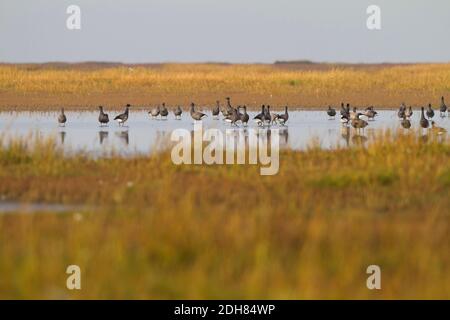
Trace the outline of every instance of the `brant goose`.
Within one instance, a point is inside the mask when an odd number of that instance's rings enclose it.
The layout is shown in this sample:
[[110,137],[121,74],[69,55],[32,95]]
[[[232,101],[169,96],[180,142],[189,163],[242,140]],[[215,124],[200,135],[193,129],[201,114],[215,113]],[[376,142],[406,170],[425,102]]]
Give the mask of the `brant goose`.
[[103,106],[99,106],[100,114],[99,113],[98,121],[100,122],[100,126],[107,125],[109,122],[109,118],[108,114],[104,113],[103,108]]
[[58,120],[59,126],[63,125],[64,127],[67,121],[67,118],[64,112],[64,108],[61,108],[61,112],[58,117]]
[[410,105],[407,111],[405,111],[405,113],[406,117],[411,118],[413,114],[413,111],[411,106]]
[[334,119],[336,115],[336,110],[330,106],[328,106],[327,113],[327,114],[329,117],[329,119]]
[[242,123],[243,124],[246,126],[248,125],[249,117],[249,115],[248,115],[246,106],[244,105],[243,107],[244,111],[245,112],[241,115],[240,120]]
[[160,107],[158,104],[158,106],[154,108],[148,112],[149,114],[152,118],[156,118],[160,113]]
[[262,125],[263,121],[263,118],[265,110],[265,105],[262,105],[261,110],[262,111],[253,118],[255,122],[256,122],[258,126]]
[[113,119],[116,120],[117,120],[119,124],[119,126],[123,125],[128,119],[129,113],[129,109],[131,105],[127,103],[124,113],[118,115]]
[[371,107],[366,108],[365,113],[364,115],[369,119],[367,120],[372,120],[372,122],[377,114],[377,112],[375,111],[373,106],[369,106]]
[[288,121],[289,117],[288,110],[288,106],[285,106],[285,110],[284,114],[278,114],[277,116],[277,120],[279,124],[284,125]]
[[193,119],[197,121],[202,120],[202,118],[206,117],[206,114],[203,113],[198,111],[195,111],[195,104],[193,103],[191,103],[191,107],[190,114]]
[[441,100],[440,111],[440,115],[441,117],[445,117],[445,112],[447,111],[447,107],[444,101],[444,97],[442,95]]
[[368,124],[368,122],[362,119],[360,119],[360,116],[364,114],[360,113],[356,113],[355,118],[351,120],[351,124],[358,132],[360,129],[364,129]]
[[164,101],[162,104],[162,109],[161,107],[160,114],[161,118],[165,117],[163,118],[167,119],[168,113],[169,113],[167,108],[166,107]]
[[434,110],[432,109],[432,105],[430,104],[429,103],[428,108],[426,112],[426,116],[427,114],[428,119],[430,119],[434,117]]
[[421,110],[421,114],[420,123],[421,127],[425,129],[429,127],[429,121],[425,118],[424,113],[424,107],[422,107]]
[[183,112],[180,106],[178,105],[176,109],[173,110],[174,116],[175,114],[175,119],[180,120],[181,118],[182,112]]
[[399,109],[397,114],[400,119],[404,119],[403,118],[406,113],[406,105],[403,103],[402,103]]
[[218,119],[220,111],[220,104],[219,100],[216,101],[216,105],[212,110],[212,115],[214,119]]

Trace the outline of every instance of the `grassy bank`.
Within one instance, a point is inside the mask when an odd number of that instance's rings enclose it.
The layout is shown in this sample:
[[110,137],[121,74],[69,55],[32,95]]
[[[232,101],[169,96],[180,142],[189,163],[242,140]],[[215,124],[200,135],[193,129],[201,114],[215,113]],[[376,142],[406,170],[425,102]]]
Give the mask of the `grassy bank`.
[[[174,166],[168,154],[128,159],[117,157],[95,160],[81,154],[66,159],[52,142],[42,142],[34,147],[22,140],[0,150],[0,194],[3,199],[30,202],[86,204],[91,210],[62,214],[0,214],[0,298],[353,298],[450,298],[450,229],[449,225],[450,149],[448,141],[441,143],[430,136],[426,142],[415,134],[399,136],[384,132],[372,146],[330,151],[312,148],[304,152],[283,151],[280,157],[280,172],[274,176],[260,176],[258,166]],[[72,292],[65,289],[65,269],[70,263],[82,267],[82,290]],[[380,265],[382,272],[382,291],[371,291],[366,288],[366,267],[372,264]]]
[[114,65],[93,63],[69,65],[65,64],[23,65],[0,65],[0,110],[23,109],[30,110],[41,109],[54,109],[62,106],[75,109],[89,109],[101,105],[111,108],[121,108],[127,103],[146,108],[150,105],[158,104],[164,101],[171,105],[179,104],[186,107],[192,100],[203,106],[214,105],[217,99],[224,101],[225,96],[231,96],[236,104],[246,104],[254,109],[263,103],[278,106],[287,104],[293,107],[316,108],[347,101],[359,106],[372,105],[379,107],[397,107],[404,101],[414,106],[421,106],[429,103],[438,104],[441,95],[450,96],[450,64],[398,65],[339,65],[317,64],[241,65],[213,64]]

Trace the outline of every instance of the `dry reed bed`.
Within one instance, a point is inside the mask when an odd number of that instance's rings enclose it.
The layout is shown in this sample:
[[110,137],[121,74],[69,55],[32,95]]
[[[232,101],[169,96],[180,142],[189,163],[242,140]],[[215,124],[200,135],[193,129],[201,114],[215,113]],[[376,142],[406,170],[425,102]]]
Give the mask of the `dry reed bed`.
[[[174,166],[167,153],[130,159],[117,157],[96,160],[84,155],[64,157],[52,141],[43,141],[35,147],[22,140],[0,150],[0,194],[8,199],[70,203],[85,203],[98,208],[81,214],[16,214],[0,215],[0,298],[449,298],[450,236],[449,224],[450,148],[448,141],[438,142],[432,135],[425,141],[416,134],[383,132],[372,146],[326,151],[314,147],[304,152],[285,151],[280,155],[281,165],[279,174],[271,177],[260,177],[258,168],[247,166]],[[73,293],[65,289],[65,267],[70,264],[79,264],[83,271],[83,289]],[[382,290],[377,292],[367,290],[365,268],[372,263],[380,265],[383,273]]]
[[439,96],[450,94],[450,64],[435,64],[364,67],[355,68],[339,66],[322,70],[312,69],[298,69],[273,65],[225,65],[203,64],[164,64],[157,67],[129,66],[102,67],[85,69],[76,66],[64,68],[57,68],[50,66],[10,65],[0,65],[0,109],[54,109],[63,105],[67,108],[82,109],[89,109],[101,104],[113,108],[120,108],[127,102],[139,107],[145,107],[165,101],[170,104],[180,104],[185,106],[193,100],[201,105],[213,105],[217,99],[223,100],[226,95],[234,98],[235,103],[246,104],[253,108],[262,103],[280,106],[286,104],[295,107],[317,108],[330,104],[336,105],[342,101],[349,101],[360,106],[373,104],[379,107],[397,107],[403,100],[414,106],[439,103]]

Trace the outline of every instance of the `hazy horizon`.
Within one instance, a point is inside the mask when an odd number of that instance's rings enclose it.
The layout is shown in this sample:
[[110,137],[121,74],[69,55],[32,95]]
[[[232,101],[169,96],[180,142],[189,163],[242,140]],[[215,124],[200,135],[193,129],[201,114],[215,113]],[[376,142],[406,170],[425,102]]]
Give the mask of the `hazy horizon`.
[[[181,0],[119,0],[115,1],[63,0],[0,0],[0,63],[67,63],[100,62],[132,64],[183,63],[271,63],[277,61],[307,60],[318,63],[378,64],[383,63],[446,63],[450,61],[450,41],[446,41],[450,27],[450,3],[446,0],[436,0],[431,3],[424,0],[345,0],[338,2],[330,0],[318,0],[314,2],[285,0],[229,0],[225,1],[193,0],[188,2]],[[381,8],[381,30],[368,30],[366,26],[367,15],[366,8],[373,3]],[[69,30],[66,26],[67,15],[66,10],[69,5],[78,5],[81,9],[81,30]]]

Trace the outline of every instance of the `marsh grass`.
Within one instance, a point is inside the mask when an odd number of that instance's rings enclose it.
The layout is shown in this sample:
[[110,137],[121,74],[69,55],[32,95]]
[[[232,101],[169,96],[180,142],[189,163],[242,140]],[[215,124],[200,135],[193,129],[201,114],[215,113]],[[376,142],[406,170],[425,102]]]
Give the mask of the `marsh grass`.
[[85,68],[73,64],[61,69],[50,65],[0,65],[0,108],[8,110],[15,109],[41,110],[58,108],[63,104],[66,108],[89,109],[102,105],[112,108],[122,108],[126,102],[138,107],[146,107],[166,101],[169,105],[180,104],[185,107],[193,100],[199,105],[214,105],[217,99],[224,101],[225,96],[232,96],[235,104],[247,104],[249,108],[259,109],[261,103],[277,106],[289,105],[293,107],[321,108],[330,104],[337,105],[344,100],[360,106],[373,105],[380,107],[398,107],[402,101],[417,107],[430,103],[437,104],[441,95],[447,96],[450,92],[450,64],[428,64],[383,66],[347,66],[339,65],[320,68],[321,65],[309,64],[303,69],[273,65],[177,64],[163,64],[156,67],[140,66],[116,66],[106,67],[102,65]]
[[[449,224],[450,150],[448,140],[440,141],[431,135],[425,140],[419,133],[377,132],[377,139],[369,145],[325,150],[313,147],[304,152],[284,150],[280,155],[280,173],[275,176],[260,176],[258,167],[245,165],[211,166],[173,165],[168,152],[133,158],[115,157],[94,159],[85,155],[64,156],[51,140],[39,144],[22,141],[0,148],[0,194],[4,199],[20,201],[95,205],[98,209],[84,213],[49,214],[0,214],[0,298],[311,298],[449,298],[450,236]],[[82,291],[70,291],[65,288],[65,269],[70,263],[82,267]],[[366,267],[373,263],[382,268],[382,291],[371,291],[366,288]]]

